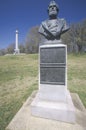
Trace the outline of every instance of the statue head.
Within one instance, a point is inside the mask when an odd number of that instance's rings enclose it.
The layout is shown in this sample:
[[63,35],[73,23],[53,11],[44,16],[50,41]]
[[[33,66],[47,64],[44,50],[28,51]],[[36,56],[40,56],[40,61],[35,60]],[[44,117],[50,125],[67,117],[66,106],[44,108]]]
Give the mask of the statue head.
[[55,1],[51,1],[48,7],[48,12],[50,19],[55,19],[56,18],[59,11],[59,8]]

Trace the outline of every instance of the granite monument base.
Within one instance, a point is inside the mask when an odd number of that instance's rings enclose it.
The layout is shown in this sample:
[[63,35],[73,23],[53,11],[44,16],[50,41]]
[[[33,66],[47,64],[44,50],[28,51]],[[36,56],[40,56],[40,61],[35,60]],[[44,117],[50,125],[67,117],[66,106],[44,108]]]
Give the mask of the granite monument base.
[[71,97],[69,91],[67,91],[66,100],[66,102],[62,102],[56,101],[58,102],[53,101],[43,100],[39,98],[39,92],[37,95],[31,105],[31,111],[32,115],[45,118],[52,119],[65,122],[74,123],[75,123],[75,112],[74,105],[73,105]]
[[56,101],[61,102],[66,102],[66,97],[67,93],[65,85],[59,85],[45,84],[40,84],[39,94],[38,94],[40,99],[45,100],[53,101],[58,102]]
[[32,115],[35,116],[46,118],[50,119],[55,120],[66,122],[75,123],[75,111],[73,103],[69,92],[67,89],[67,46],[63,44],[61,40],[58,41],[56,40],[52,41],[48,41],[44,43],[44,44],[39,47],[39,56],[40,60],[39,79],[39,90],[37,95],[33,102],[32,101],[31,107]]

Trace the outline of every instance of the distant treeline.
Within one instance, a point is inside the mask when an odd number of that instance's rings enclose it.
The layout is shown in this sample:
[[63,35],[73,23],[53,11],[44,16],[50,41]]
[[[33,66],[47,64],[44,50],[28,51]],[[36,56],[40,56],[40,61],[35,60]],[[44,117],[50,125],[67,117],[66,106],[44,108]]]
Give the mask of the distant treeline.
[[[75,23],[70,25],[70,30],[61,36],[61,40],[62,39],[64,44],[67,44],[68,52],[69,53],[73,53],[73,52],[75,53],[86,52],[86,20],[84,20],[78,23]],[[39,44],[45,40],[43,36],[41,36],[38,32],[39,26],[34,26],[36,27],[32,27],[29,32],[28,32],[24,43],[19,44],[20,53],[28,53],[26,54],[33,53],[38,53]],[[11,54],[15,53],[14,52],[15,44],[13,43],[11,44],[9,44],[9,46],[7,48],[3,49],[0,50],[0,55]]]

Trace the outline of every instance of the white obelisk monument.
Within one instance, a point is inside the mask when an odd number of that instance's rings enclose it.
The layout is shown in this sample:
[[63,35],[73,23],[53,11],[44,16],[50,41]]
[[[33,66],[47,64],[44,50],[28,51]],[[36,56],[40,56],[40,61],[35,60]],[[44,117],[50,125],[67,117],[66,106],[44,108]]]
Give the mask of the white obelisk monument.
[[18,30],[16,30],[16,34],[15,45],[15,50],[14,48],[15,54],[19,54],[20,52],[18,46]]

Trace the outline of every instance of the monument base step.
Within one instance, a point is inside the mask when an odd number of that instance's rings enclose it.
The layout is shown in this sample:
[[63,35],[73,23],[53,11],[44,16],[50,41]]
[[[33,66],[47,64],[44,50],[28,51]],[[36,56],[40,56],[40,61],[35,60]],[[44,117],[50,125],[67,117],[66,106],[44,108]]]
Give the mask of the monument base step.
[[56,102],[43,100],[39,98],[39,95],[37,94],[35,99],[34,100],[31,105],[31,109],[32,115],[45,118],[52,119],[65,122],[74,123],[75,123],[75,109],[73,104],[72,101],[69,91],[67,91],[67,98],[66,102],[58,102],[58,101]]

